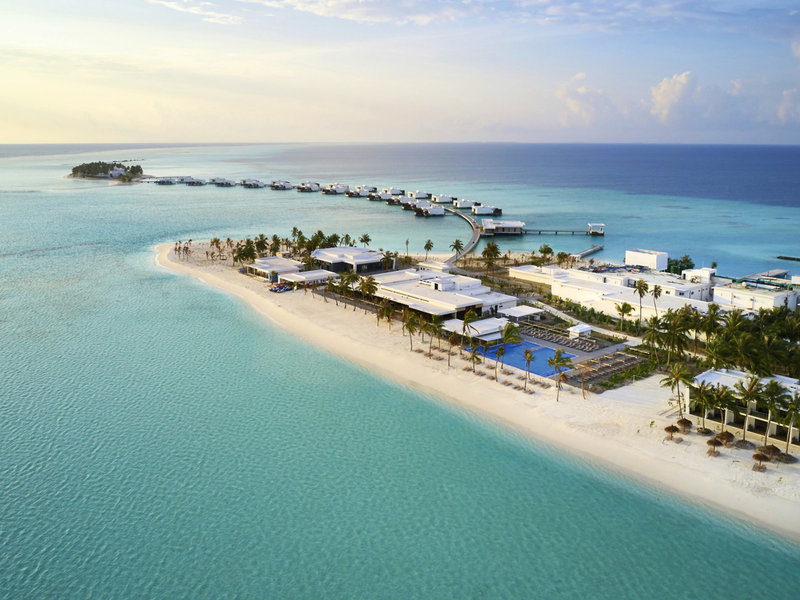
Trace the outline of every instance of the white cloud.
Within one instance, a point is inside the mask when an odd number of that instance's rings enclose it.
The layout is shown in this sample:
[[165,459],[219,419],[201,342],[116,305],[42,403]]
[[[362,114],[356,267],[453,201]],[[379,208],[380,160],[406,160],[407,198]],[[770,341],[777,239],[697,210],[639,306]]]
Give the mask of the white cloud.
[[791,44],[792,51],[793,55],[796,59],[800,60],[800,38],[796,38],[798,39],[793,40]]
[[673,117],[675,113],[682,105],[690,100],[690,96],[693,89],[693,79],[690,70],[679,75],[677,74],[671,77],[665,78],[657,85],[651,88],[651,106],[650,113],[655,116],[662,123],[667,123]]
[[587,77],[585,72],[579,72],[568,81],[562,84],[555,92],[555,96],[562,104],[562,111],[558,118],[563,127],[580,126],[588,126],[595,122],[600,116],[607,117],[619,113],[605,92],[601,89],[592,89],[584,83]]
[[193,0],[147,0],[153,4],[157,4],[176,11],[188,13],[202,17],[202,20],[213,23],[228,25],[238,24],[242,23],[243,18],[235,15],[217,12],[211,9],[214,5],[209,2]]
[[794,123],[800,123],[800,93],[797,88],[782,91],[781,101],[777,109],[777,115],[778,119],[781,124]]

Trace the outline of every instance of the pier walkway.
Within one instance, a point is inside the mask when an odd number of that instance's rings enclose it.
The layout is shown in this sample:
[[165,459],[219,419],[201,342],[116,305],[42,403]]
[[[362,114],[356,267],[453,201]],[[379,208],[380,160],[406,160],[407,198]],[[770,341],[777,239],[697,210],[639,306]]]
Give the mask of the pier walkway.
[[468,243],[464,247],[461,252],[456,253],[445,261],[446,264],[451,265],[455,263],[459,258],[467,254],[473,249],[480,239],[480,227],[475,219],[471,216],[454,208],[448,207],[444,207],[445,210],[464,219],[469,223],[472,230],[472,236]]

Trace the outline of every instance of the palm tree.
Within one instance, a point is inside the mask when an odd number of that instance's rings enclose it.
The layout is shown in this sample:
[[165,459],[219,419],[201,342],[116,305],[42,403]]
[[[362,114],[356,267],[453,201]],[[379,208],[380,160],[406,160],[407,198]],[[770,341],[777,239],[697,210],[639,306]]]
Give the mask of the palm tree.
[[448,337],[447,341],[449,345],[448,352],[448,368],[450,368],[452,351],[452,347],[457,344],[461,345],[460,344],[461,339],[457,332],[452,332]]
[[619,330],[621,331],[624,324],[624,318],[628,315],[633,311],[633,307],[627,302],[623,302],[622,304],[616,304],[616,310],[620,317],[619,324]]
[[394,310],[389,300],[388,299],[384,299],[379,308],[377,313],[378,326],[380,319],[384,318],[388,321],[390,330],[391,330],[391,323],[392,315]]
[[497,381],[498,375],[498,362],[503,360],[505,354],[505,350],[504,346],[498,347],[496,352],[495,367],[495,378]]
[[494,262],[501,254],[499,248],[495,242],[491,241],[486,244],[486,246],[481,254],[486,261],[487,269],[487,273],[494,266]]
[[353,271],[351,271],[340,274],[340,280],[342,281],[342,285],[345,292],[353,295],[353,311],[355,311],[356,307],[354,291],[353,286],[360,280],[360,276]]
[[548,365],[555,370],[556,378],[556,385],[557,389],[556,400],[558,402],[561,385],[563,380],[562,376],[562,372],[572,367],[571,360],[565,355],[563,350],[559,348],[555,352],[554,356],[548,359]]
[[451,250],[457,255],[459,255],[463,249],[464,247],[463,243],[460,239],[456,239],[450,246]]
[[713,386],[704,381],[702,381],[692,389],[690,397],[691,404],[701,410],[701,417],[702,423],[701,428],[701,432],[707,432],[708,430],[705,426],[705,420],[707,412],[714,408],[715,395]]
[[413,336],[417,331],[419,327],[419,320],[416,313],[411,312],[403,325],[403,329],[408,332],[409,336],[410,344],[410,350],[413,351]]
[[434,246],[433,242],[429,239],[428,239],[424,245],[424,248],[426,252],[426,261],[428,258],[428,253],[432,250]]
[[509,321],[500,332],[500,339],[502,346],[503,354],[505,354],[505,346],[508,344],[515,344],[520,343],[522,339],[519,326]]
[[800,391],[794,390],[790,399],[789,398],[784,406],[785,414],[780,421],[781,424],[787,427],[786,446],[785,454],[789,455],[789,448],[791,440],[791,436],[795,421],[797,421],[800,416]]
[[539,253],[544,257],[546,262],[550,261],[553,254],[553,249],[547,244],[542,244],[539,249]]
[[526,367],[526,375],[524,387],[524,390],[527,391],[527,385],[530,375],[530,364],[535,358],[531,349],[527,348],[523,351],[523,355],[525,359]]
[[434,338],[440,331],[440,327],[437,327],[432,321],[428,321],[422,325],[421,329],[426,332],[429,336],[429,350],[428,354],[432,359],[432,345]]
[[405,241],[406,252],[406,256],[408,256],[409,252],[408,247],[409,249],[409,240],[408,237]]
[[720,410],[721,431],[725,433],[726,418],[728,410],[733,410],[738,416],[738,405],[734,393],[726,386],[718,384],[713,387],[713,406]]
[[[334,294],[334,297],[337,308],[338,306],[338,300],[336,295],[335,295],[338,290],[338,287],[335,279],[333,276],[329,276],[326,281],[324,289],[326,291]],[[325,298],[326,303],[328,298]]]
[[743,435],[742,440],[744,441],[746,438],[747,427],[751,410],[751,404],[756,404],[762,397],[764,386],[757,375],[752,374],[743,382],[738,380],[734,387],[739,394],[739,398],[745,403],[745,416],[743,426]]
[[784,409],[790,398],[787,388],[777,381],[772,378],[765,386],[763,392],[763,400],[768,412],[768,418],[764,438],[764,445],[766,446],[768,442],[769,432],[773,417],[779,414]]
[[636,292],[639,297],[640,308],[639,313],[639,322],[642,323],[642,303],[643,297],[647,294],[649,290],[649,285],[642,279],[638,279],[634,287]]
[[656,284],[652,287],[651,294],[653,298],[654,307],[656,318],[658,315],[656,301],[662,295],[662,290],[661,286]]
[[474,309],[468,309],[464,315],[462,323],[462,336],[467,336],[470,330],[475,331],[475,328],[470,324],[478,320],[479,317]]
[[690,385],[691,379],[684,363],[676,363],[671,365],[668,375],[661,379],[660,384],[663,387],[669,387],[671,391],[676,394],[678,405],[680,418],[683,419],[683,409],[682,396],[680,390],[680,384]]
[[370,235],[365,233],[361,237],[360,235],[359,242],[361,243],[366,247],[368,246],[371,241],[371,239]]
[[472,338],[469,338],[470,350],[469,360],[472,366],[473,374],[475,371],[475,364],[481,361],[479,354],[478,356],[479,347]]
[[[359,290],[364,298],[372,298],[376,292],[378,287],[377,283],[373,276],[369,275],[365,277],[361,276],[359,282]],[[367,314],[367,310],[365,306],[365,314]]]
[[429,330],[437,337],[437,348],[441,350],[441,339],[443,327],[443,320],[441,316],[435,315],[430,316],[430,326]]
[[663,338],[663,333],[661,329],[661,323],[658,317],[654,316],[646,320],[646,323],[643,335],[643,340],[650,348],[657,362],[659,362],[658,349],[661,345]]

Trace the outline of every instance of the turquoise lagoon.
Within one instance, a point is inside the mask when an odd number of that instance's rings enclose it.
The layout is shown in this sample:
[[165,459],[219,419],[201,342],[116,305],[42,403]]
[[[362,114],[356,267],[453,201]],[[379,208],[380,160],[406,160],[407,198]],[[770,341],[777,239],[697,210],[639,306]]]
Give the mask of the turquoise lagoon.
[[[474,150],[487,166],[467,169],[447,157],[458,149],[419,147],[439,168],[412,182],[413,147],[405,160],[347,147],[237,146],[161,148],[64,148],[54,157],[39,149],[0,160],[0,198],[3,239],[0,262],[0,598],[534,598],[748,597],[761,592],[772,598],[794,598],[800,582],[800,548],[791,542],[570,458],[325,353],[271,326],[233,298],[154,267],[152,245],[166,241],[263,233],[288,235],[292,227],[372,235],[374,247],[419,250],[427,238],[439,249],[468,233],[459,219],[423,220],[369,202],[257,190],[139,186],[115,187],[60,178],[82,160],[138,158],[154,174],[335,180],[388,185],[405,183],[478,198],[494,190],[510,217],[530,198],[529,213],[566,221],[571,197],[586,203],[569,218],[636,215],[647,205],[660,216],[674,213],[684,231],[660,237],[646,223],[624,229],[636,245],[679,244],[701,261],[719,260],[729,271],[751,271],[775,266],[773,251],[791,241],[780,232],[798,226],[798,207],[733,199],[650,196],[640,191],[584,188],[570,180],[523,183],[526,172],[495,178],[491,166],[503,163],[504,148]],[[735,234],[713,229],[699,245],[700,217],[722,212],[749,225]],[[607,250],[613,257],[627,242],[608,235]]]

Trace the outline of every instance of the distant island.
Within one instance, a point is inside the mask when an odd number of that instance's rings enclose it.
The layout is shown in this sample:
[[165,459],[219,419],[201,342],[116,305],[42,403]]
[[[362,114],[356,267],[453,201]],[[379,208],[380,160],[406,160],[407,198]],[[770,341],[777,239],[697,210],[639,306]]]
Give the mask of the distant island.
[[70,177],[74,178],[89,179],[113,179],[125,183],[129,183],[140,178],[143,174],[143,168],[139,165],[134,165],[126,166],[119,162],[106,162],[98,161],[96,162],[83,163],[72,168]]

